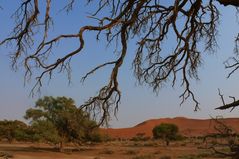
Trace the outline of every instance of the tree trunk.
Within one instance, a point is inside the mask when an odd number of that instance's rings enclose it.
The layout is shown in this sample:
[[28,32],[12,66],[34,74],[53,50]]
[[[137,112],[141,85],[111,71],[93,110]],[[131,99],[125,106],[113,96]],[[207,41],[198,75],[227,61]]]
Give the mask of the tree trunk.
[[61,141],[59,146],[59,150],[60,152],[64,152],[64,145],[63,141]]
[[225,5],[223,6],[231,5],[237,7],[239,6],[239,1],[237,0],[218,0],[219,3]]
[[169,146],[169,140],[166,139],[166,145]]

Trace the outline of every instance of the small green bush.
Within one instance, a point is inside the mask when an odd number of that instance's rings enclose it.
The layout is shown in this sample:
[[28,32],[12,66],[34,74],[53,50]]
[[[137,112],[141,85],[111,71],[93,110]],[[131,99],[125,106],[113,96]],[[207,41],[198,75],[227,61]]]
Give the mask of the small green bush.
[[175,139],[180,138],[178,134],[178,129],[177,125],[168,123],[162,123],[162,124],[155,126],[152,131],[153,135],[154,138],[157,139],[163,139],[166,143],[167,147],[168,146],[170,141],[173,140],[177,140]]

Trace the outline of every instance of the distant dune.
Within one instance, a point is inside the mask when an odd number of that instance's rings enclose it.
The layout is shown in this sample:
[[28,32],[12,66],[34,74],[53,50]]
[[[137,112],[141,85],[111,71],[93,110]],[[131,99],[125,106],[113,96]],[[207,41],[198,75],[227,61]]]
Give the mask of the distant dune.
[[[179,128],[179,132],[180,134],[188,137],[197,136],[204,136],[208,134],[210,134],[217,133],[214,127],[215,127],[216,123],[214,120],[210,119],[190,119],[182,117],[178,117],[174,118],[169,118],[153,119],[145,121],[133,127],[127,128],[122,128],[114,129],[110,128],[106,129],[101,129],[101,133],[109,135],[112,138],[116,138],[129,139],[136,136],[136,134],[142,133],[146,136],[148,137],[152,137],[152,130],[155,126],[160,124],[163,123],[169,123],[176,124]],[[223,122],[223,123],[227,125],[234,130],[234,131],[239,132],[239,118],[227,118],[219,120]]]

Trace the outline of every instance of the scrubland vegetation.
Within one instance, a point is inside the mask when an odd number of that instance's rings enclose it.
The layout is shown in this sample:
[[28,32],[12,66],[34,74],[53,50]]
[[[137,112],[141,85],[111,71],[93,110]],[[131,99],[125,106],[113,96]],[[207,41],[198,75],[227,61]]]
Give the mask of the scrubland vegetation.
[[170,158],[183,159],[222,158],[229,157],[237,159],[238,151],[238,135],[229,127],[222,122],[215,120],[216,124],[215,129],[219,132],[216,134],[208,134],[207,136],[193,137],[182,136],[177,125],[168,123],[162,123],[155,126],[152,130],[153,137],[146,136],[144,133],[137,133],[133,138],[112,138],[109,134],[105,134],[101,132],[99,127],[87,112],[83,111],[75,106],[74,102],[71,98],[61,97],[46,97],[36,100],[35,107],[27,109],[24,117],[28,122],[5,120],[0,121],[0,158],[36,158],[36,156],[44,159],[53,158],[64,158],[102,159],[109,158],[122,159],[172,159]]
[[[0,152],[0,158],[13,158],[20,159],[25,158],[30,159],[37,158],[48,159],[53,158],[66,159],[73,159],[77,158],[86,159],[163,159],[211,159],[234,158],[232,157],[225,156],[225,154],[232,154],[231,146],[236,146],[238,143],[238,139],[236,135],[228,141],[228,136],[224,136],[221,134],[196,137],[186,137],[182,136],[176,131],[167,131],[170,130],[177,130],[176,125],[168,124],[166,123],[156,126],[153,132],[158,132],[158,136],[155,134],[153,138],[148,137],[141,133],[139,133],[134,137],[130,139],[111,138],[110,136],[105,136],[100,133],[96,127],[93,132],[86,132],[84,129],[78,132],[84,132],[86,133],[81,134],[81,138],[77,138],[69,135],[69,138],[65,138],[62,140],[60,136],[61,132],[55,126],[52,122],[42,122],[47,119],[36,120],[34,117],[35,120],[30,122],[28,125],[20,121],[9,121],[5,120],[0,122],[1,135]],[[59,149],[62,141],[64,141],[64,149]],[[170,141],[169,145],[165,144],[166,140]],[[32,109],[27,111],[28,113],[34,109]],[[161,128],[159,132],[159,126]]]

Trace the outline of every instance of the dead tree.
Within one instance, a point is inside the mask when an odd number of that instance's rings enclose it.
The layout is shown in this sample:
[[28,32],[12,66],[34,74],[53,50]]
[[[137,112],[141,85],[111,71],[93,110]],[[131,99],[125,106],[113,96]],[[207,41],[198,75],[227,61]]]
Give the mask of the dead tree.
[[[137,39],[136,49],[132,63],[135,76],[140,84],[145,84],[152,88],[154,92],[158,92],[162,86],[169,83],[173,87],[178,80],[184,89],[180,95],[181,103],[190,98],[195,102],[194,107],[197,111],[199,107],[199,103],[195,96],[190,84],[191,79],[198,80],[198,69],[202,63],[202,54],[205,53],[215,52],[217,45],[218,26],[220,17],[219,5],[239,7],[239,0],[175,0],[171,1],[149,0],[90,0],[80,1],[79,5],[84,5],[84,2],[95,7],[96,11],[87,17],[95,20],[95,24],[80,27],[73,33],[65,32],[58,35],[52,35],[49,29],[53,24],[54,16],[50,13],[58,7],[51,4],[53,0],[25,0],[18,1],[19,7],[12,16],[15,18],[15,27],[12,27],[10,36],[0,40],[0,46],[11,46],[11,64],[15,70],[19,65],[24,67],[25,71],[25,80],[36,79],[36,83],[32,90],[32,93],[41,88],[43,79],[47,77],[51,78],[54,73],[66,72],[70,81],[71,77],[71,59],[76,56],[82,53],[86,43],[84,35],[88,32],[95,33],[96,40],[104,40],[106,45],[111,44],[116,44],[114,52],[118,53],[112,61],[107,61],[97,66],[88,72],[82,79],[83,82],[91,75],[97,71],[111,65],[110,75],[107,83],[101,87],[96,95],[89,98],[90,99],[80,106],[99,118],[101,123],[107,121],[111,113],[116,114],[121,98],[120,84],[118,83],[119,71],[124,63],[128,53],[128,42],[133,39]],[[77,42],[78,46],[74,49],[70,49],[57,56],[53,56],[56,45],[68,39]],[[57,1],[57,3],[67,3],[63,10],[69,12],[74,9],[78,1],[74,0],[69,0],[65,1]],[[235,56],[234,61],[228,61],[226,66],[232,69],[231,74],[239,68],[238,56]],[[169,33],[172,37],[175,44],[170,52],[169,50],[163,52]],[[239,38],[235,38],[235,52],[238,52],[238,46]],[[75,22],[79,22],[80,15],[76,17]],[[5,11],[4,6],[0,4],[2,9],[1,12]]]
[[[217,142],[218,143],[213,143],[209,148],[211,149],[217,154],[224,157],[230,157],[234,159],[238,159],[239,157],[239,146],[237,137],[237,133],[231,128],[226,124],[222,121],[224,121],[223,117],[222,119],[216,118],[212,118],[212,119],[216,124],[214,127],[214,128],[217,132],[217,136],[218,136],[222,137],[225,141],[225,143],[221,143]],[[229,152],[225,152],[225,148],[228,148],[229,150]],[[223,150],[222,148],[223,146]]]
[[235,97],[230,96],[228,97],[233,99],[233,102],[228,104],[225,104],[225,102],[224,98],[219,89],[218,88],[219,94],[219,95],[221,98],[223,105],[216,108],[215,109],[225,110],[226,109],[230,109],[231,107],[231,112],[235,107],[239,106],[239,100],[235,100]]

